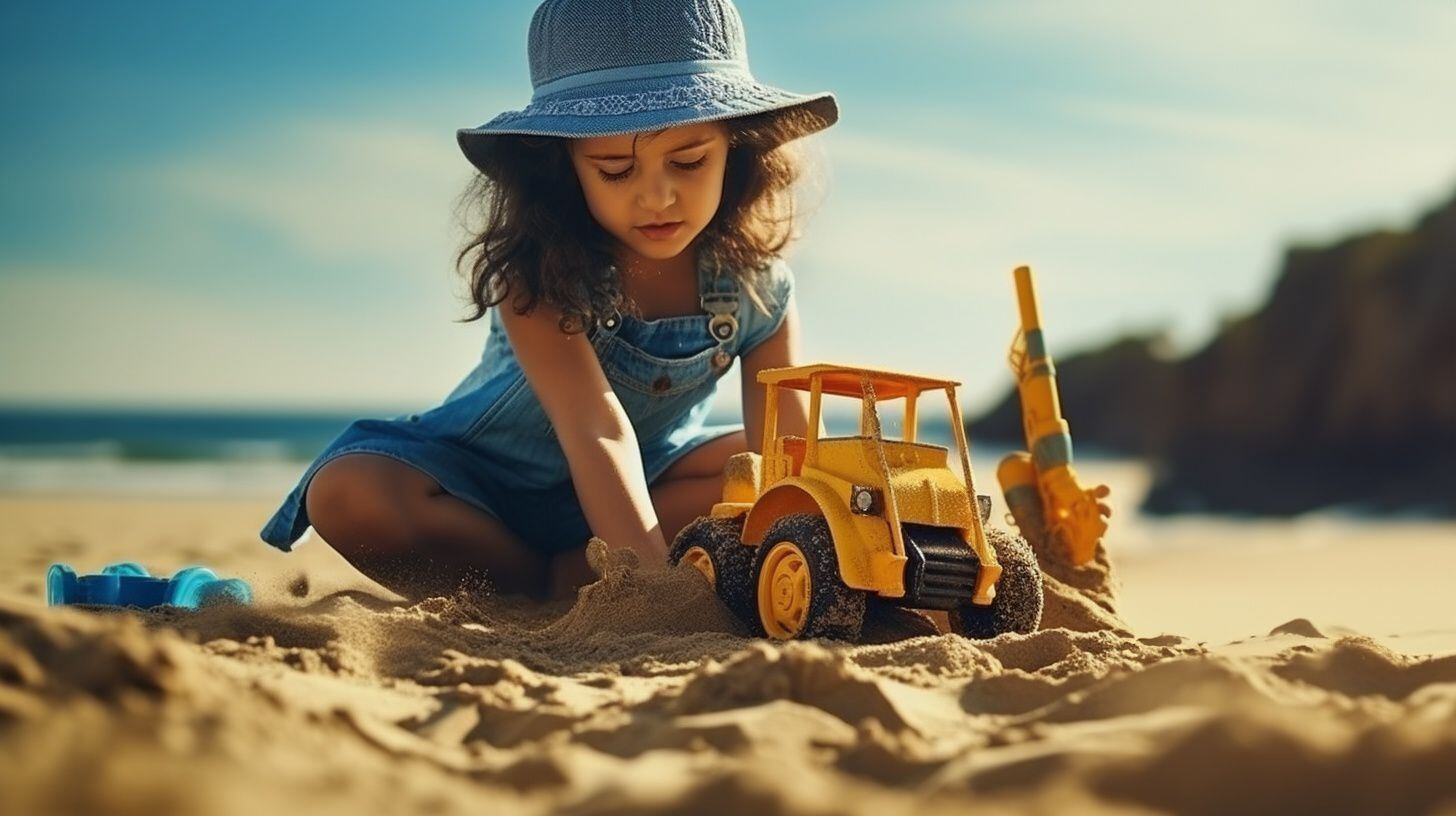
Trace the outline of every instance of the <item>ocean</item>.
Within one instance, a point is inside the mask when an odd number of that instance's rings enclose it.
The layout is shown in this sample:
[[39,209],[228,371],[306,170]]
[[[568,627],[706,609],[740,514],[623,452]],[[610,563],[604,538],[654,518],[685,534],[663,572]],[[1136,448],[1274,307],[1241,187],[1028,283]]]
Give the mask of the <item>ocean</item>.
[[[313,412],[180,409],[129,409],[0,407],[0,493],[153,496],[282,496],[292,487],[318,453],[354,419],[365,416],[386,417],[399,414],[359,411]],[[932,415],[921,418],[921,440],[949,447],[953,444],[949,421]],[[825,422],[830,434],[853,433],[857,417],[852,413],[827,413]],[[982,457],[1005,452],[1000,448],[974,451],[978,473],[995,463]],[[884,412],[886,436],[895,436],[900,429],[893,409]],[[714,412],[710,422],[739,422],[738,412]]]
[[291,485],[318,452],[360,413],[146,409],[34,408],[0,408],[0,492],[150,495],[271,495]]

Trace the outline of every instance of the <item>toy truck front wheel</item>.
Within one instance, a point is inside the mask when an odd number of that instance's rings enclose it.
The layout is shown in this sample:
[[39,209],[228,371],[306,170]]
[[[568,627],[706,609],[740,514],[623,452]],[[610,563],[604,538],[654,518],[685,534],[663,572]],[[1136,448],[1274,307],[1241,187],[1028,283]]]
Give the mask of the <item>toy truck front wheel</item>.
[[756,606],[760,626],[767,637],[783,640],[799,638],[829,638],[854,641],[860,635],[866,608],[867,593],[844,585],[834,544],[827,521],[820,515],[799,513],[783,516],[769,527],[756,551]]
[[761,636],[754,594],[754,549],[742,543],[741,536],[745,515],[731,518],[700,517],[680,531],[669,550],[669,562],[674,565],[683,562],[690,564],[705,576],[725,605],[747,628],[751,636]]

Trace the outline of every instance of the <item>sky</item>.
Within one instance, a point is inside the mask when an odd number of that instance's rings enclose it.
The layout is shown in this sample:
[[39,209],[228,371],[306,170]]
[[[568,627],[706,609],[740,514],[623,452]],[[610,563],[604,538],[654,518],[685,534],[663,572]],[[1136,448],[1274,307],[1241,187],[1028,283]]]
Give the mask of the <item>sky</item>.
[[[1401,226],[1456,192],[1456,5],[1446,0],[1375,3],[1338,0],[1177,4],[1147,0],[895,3],[842,0],[739,0],[753,72],[761,81],[798,92],[835,91],[840,123],[803,143],[814,168],[805,194],[814,206],[788,259],[795,272],[806,359],[883,366],[963,380],[962,402],[973,413],[1011,386],[1004,352],[1017,326],[1011,269],[1024,262],[1035,268],[1051,352],[1065,356],[1131,331],[1167,330],[1179,352],[1198,348],[1224,319],[1256,308],[1270,287],[1285,245],[1328,241],[1358,229]],[[531,96],[525,38],[534,2],[136,2],[3,3],[0,20],[0,403],[413,411],[438,402],[475,363],[487,338],[485,322],[462,323],[464,289],[452,260],[465,235],[454,207],[472,172],[455,145],[454,131],[524,105]],[[731,412],[740,392],[728,376],[718,404]]]

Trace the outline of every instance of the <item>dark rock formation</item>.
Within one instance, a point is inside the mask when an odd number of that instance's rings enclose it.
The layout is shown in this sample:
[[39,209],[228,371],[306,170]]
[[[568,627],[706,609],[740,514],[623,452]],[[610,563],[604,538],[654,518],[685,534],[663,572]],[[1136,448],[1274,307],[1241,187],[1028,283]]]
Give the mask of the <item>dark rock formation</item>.
[[[1143,509],[1163,513],[1191,511],[1283,515],[1336,505],[1380,512],[1407,510],[1456,514],[1456,203],[1456,198],[1423,217],[1410,231],[1372,231],[1325,246],[1289,248],[1268,302],[1254,313],[1226,324],[1206,347],[1185,359],[1166,363],[1157,353],[1155,338],[1122,339],[1105,348],[1059,360],[1058,371],[1065,412],[1079,449],[1102,447],[1148,456],[1155,464],[1155,481]],[[972,422],[978,436],[1020,440],[1019,408],[1013,392],[984,417]]]

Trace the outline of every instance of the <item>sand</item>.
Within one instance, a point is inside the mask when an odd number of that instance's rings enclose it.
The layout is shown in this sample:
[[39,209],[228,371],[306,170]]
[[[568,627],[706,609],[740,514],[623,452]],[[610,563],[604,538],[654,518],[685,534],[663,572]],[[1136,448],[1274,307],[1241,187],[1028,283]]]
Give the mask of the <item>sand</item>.
[[[1118,813],[1456,813],[1456,615],[1449,599],[1423,597],[1456,571],[1451,525],[1363,527],[1312,555],[1305,546],[1270,553],[1245,543],[1235,558],[1209,556],[1224,528],[1209,526],[1201,547],[1188,527],[1177,547],[1152,552],[1137,541],[1146,528],[1115,527],[1096,568],[1052,571],[1042,631],[978,642],[940,633],[917,615],[876,607],[862,644],[747,639],[691,568],[649,573],[611,557],[574,602],[535,608],[477,593],[408,604],[364,579],[318,541],[285,556],[255,541],[255,531],[272,508],[268,501],[0,498],[0,813],[636,813],[925,814],[977,812]],[[120,558],[138,558],[160,573],[197,561],[252,581],[259,600],[253,607],[141,613],[43,607],[40,578],[54,559],[91,571]],[[1408,619],[1383,610],[1402,629],[1361,634],[1359,587],[1373,585],[1346,569],[1378,529],[1394,530],[1378,560],[1403,570],[1375,576],[1375,601],[1403,597],[1389,586],[1411,569],[1419,573]],[[1224,597],[1240,622],[1272,607],[1293,575],[1252,565],[1302,563],[1298,577],[1346,600],[1310,616],[1274,617],[1231,638],[1208,638],[1229,623],[1210,598]],[[1165,616],[1185,624],[1181,635],[1157,625]],[[1181,598],[1160,593],[1163,585],[1188,588]]]

